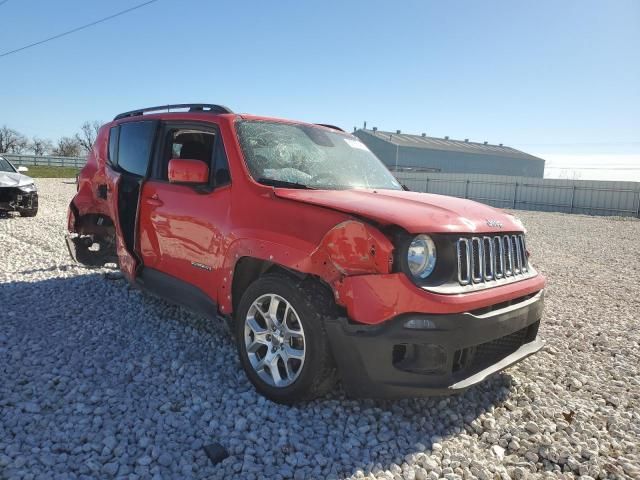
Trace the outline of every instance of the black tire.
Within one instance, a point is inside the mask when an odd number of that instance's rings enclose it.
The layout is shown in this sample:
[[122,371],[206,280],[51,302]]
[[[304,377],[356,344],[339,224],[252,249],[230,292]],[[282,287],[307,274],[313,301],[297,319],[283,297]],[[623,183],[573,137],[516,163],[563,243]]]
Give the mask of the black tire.
[[[281,273],[270,273],[262,276],[250,285],[244,293],[234,316],[234,328],[237,347],[241,363],[250,381],[260,393],[274,402],[285,404],[307,401],[326,394],[334,387],[337,375],[324,324],[326,318],[335,315],[336,307],[332,296],[321,283],[310,280],[303,280]],[[274,294],[286,300],[295,310],[304,331],[304,343],[305,357],[297,378],[288,386],[278,387],[265,382],[259,375],[251,364],[245,343],[245,324],[247,315],[254,301],[267,294]]]
[[37,207],[33,209],[28,209],[20,210],[19,212],[21,217],[34,217],[37,215],[38,209]]

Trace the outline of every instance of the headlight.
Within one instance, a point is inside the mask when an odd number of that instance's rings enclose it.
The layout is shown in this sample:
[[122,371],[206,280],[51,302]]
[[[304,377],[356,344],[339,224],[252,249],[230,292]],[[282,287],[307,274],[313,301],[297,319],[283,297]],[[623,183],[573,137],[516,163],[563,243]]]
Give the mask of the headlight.
[[37,188],[35,185],[35,183],[31,183],[33,184],[30,184],[18,187],[21,191],[26,193],[33,192],[37,190]]
[[412,275],[418,279],[426,279],[433,271],[436,264],[436,248],[434,242],[428,235],[420,234],[413,239],[408,248],[407,255],[408,265]]

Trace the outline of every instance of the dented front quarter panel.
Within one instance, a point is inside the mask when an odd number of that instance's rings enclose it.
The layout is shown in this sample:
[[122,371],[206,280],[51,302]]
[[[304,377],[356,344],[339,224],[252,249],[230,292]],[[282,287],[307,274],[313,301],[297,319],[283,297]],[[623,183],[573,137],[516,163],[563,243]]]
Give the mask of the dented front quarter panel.
[[[333,276],[343,276],[379,273],[389,273],[392,267],[393,257],[393,245],[380,231],[373,227],[359,221],[350,220],[337,225],[326,234],[318,247],[311,255],[312,259],[330,262],[338,275]],[[330,280],[335,281],[336,277]]]
[[231,312],[232,302],[230,286],[235,266],[242,257],[249,257],[264,260],[301,273],[310,274],[320,278],[333,289],[338,304],[343,305],[336,289],[339,282],[347,276],[354,275],[390,273],[393,247],[390,241],[375,228],[356,220],[345,220],[328,231],[319,244],[315,245],[296,236],[272,232],[267,234],[263,231],[237,231],[233,234],[240,236],[232,242],[227,251],[218,297],[218,301],[222,312]]
[[[295,271],[316,276],[332,288],[337,304],[345,308],[348,318],[358,323],[373,325],[382,323],[396,316],[407,313],[451,314],[474,310],[539,291],[544,288],[545,279],[540,275],[530,279],[490,289],[455,295],[434,294],[418,287],[403,273],[393,272],[393,244],[385,235],[372,225],[353,219],[347,219],[332,227],[316,246],[297,237],[274,234],[267,239],[245,238],[236,239],[229,247],[224,267],[224,278],[220,278],[219,304],[223,313],[232,311],[231,286],[235,264],[243,257],[262,259]],[[247,237],[265,234],[257,231],[239,232]]]

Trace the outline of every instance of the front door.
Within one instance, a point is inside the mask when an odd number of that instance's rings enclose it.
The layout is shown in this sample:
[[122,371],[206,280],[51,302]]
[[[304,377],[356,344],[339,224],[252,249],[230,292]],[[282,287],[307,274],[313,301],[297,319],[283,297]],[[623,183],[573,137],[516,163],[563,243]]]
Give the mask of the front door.
[[[216,125],[184,122],[172,122],[164,125],[161,131],[161,145],[149,179],[143,185],[140,204],[139,242],[140,252],[145,268],[155,269],[174,278],[195,286],[216,302],[218,278],[222,264],[223,247],[227,232],[230,204],[230,180],[224,147]],[[187,159],[201,161],[209,165],[209,182],[199,185],[186,185],[170,183],[168,179],[168,161],[173,158]]]

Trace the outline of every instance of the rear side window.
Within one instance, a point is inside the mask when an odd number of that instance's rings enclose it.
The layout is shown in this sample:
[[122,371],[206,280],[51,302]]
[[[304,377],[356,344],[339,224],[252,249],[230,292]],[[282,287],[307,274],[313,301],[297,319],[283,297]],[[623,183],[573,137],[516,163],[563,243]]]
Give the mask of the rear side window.
[[117,126],[110,129],[109,138],[109,143],[108,160],[112,165],[117,166],[117,153],[118,139],[119,127]]
[[148,121],[125,123],[120,126],[118,145],[117,164],[119,168],[127,172],[137,175],[142,176],[146,175],[151,153],[155,130],[156,122]]

